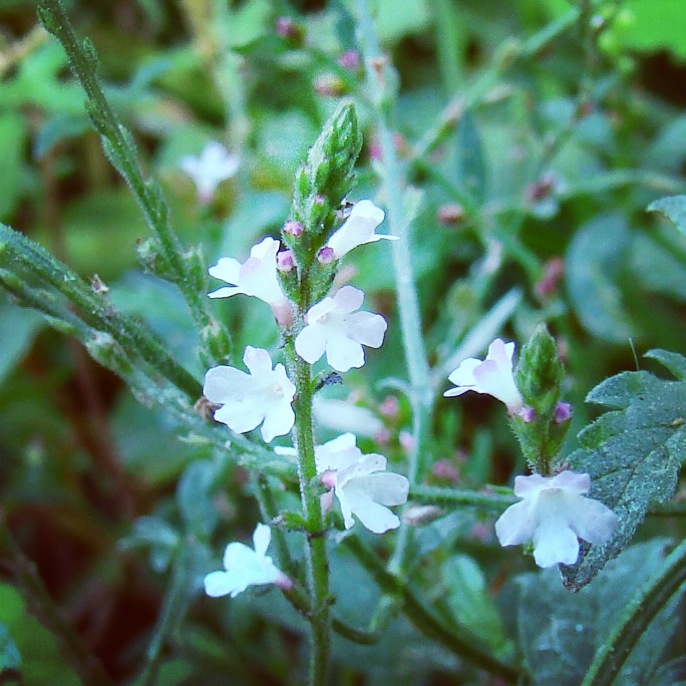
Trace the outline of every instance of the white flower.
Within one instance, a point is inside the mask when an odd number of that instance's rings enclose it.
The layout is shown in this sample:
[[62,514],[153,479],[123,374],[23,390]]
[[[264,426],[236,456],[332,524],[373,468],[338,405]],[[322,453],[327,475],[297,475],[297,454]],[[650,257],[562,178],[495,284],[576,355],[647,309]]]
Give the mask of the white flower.
[[515,346],[514,342],[504,343],[499,337],[489,345],[487,358],[483,361],[475,358],[465,359],[447,378],[457,386],[445,392],[443,396],[458,396],[470,390],[491,395],[506,404],[509,410],[514,413],[519,412],[524,406],[522,397],[514,382],[512,359]]
[[334,431],[353,432],[358,435],[373,438],[379,434],[384,428],[383,422],[370,409],[353,404],[352,400],[332,399],[326,399],[316,395],[314,400],[313,411],[317,423]]
[[239,167],[239,160],[237,156],[229,153],[224,146],[213,140],[206,145],[199,157],[185,156],[179,161],[179,166],[195,183],[199,199],[204,203],[210,202],[220,182],[235,175]]
[[220,366],[210,369],[206,374],[203,392],[208,401],[223,405],[214,412],[214,420],[225,424],[238,433],[244,433],[253,429],[263,422],[261,432],[264,440],[269,443],[274,437],[287,434],[294,424],[294,413],[291,406],[296,388],[288,378],[284,366],[279,363],[272,369],[272,362],[268,352],[265,350],[246,346],[243,360],[250,374],[229,366]]
[[298,335],[295,341],[295,349],[299,356],[311,364],[320,359],[325,352],[329,364],[337,371],[344,372],[353,367],[360,368],[364,363],[363,345],[377,348],[381,346],[387,326],[385,319],[380,315],[367,312],[354,312],[361,306],[364,296],[362,291],[351,286],[344,286],[332,297],[327,297],[310,308],[305,317],[307,325]]
[[362,525],[374,533],[380,534],[400,526],[400,519],[387,507],[404,504],[407,500],[409,489],[409,482],[405,476],[392,473],[384,473],[387,465],[386,458],[378,454],[363,455],[356,446],[354,435],[347,433],[316,448],[315,453],[318,473],[322,476],[322,482],[331,488],[340,504],[346,530],[354,525],[353,515],[358,518]]
[[375,229],[384,219],[385,215],[384,211],[376,206],[369,200],[361,200],[354,205],[349,216],[342,226],[331,236],[327,244],[333,251],[336,258],[340,259],[352,249],[363,244],[379,241],[380,239],[397,240],[397,236],[375,234]]
[[590,476],[586,474],[576,474],[570,471],[564,471],[554,477],[544,477],[538,474],[515,477],[514,493],[523,500],[510,506],[495,523],[495,531],[502,546],[516,545],[533,541],[535,562],[541,567],[549,567],[560,563],[573,564],[577,561],[579,550],[578,537],[593,544],[603,544],[608,541],[617,522],[615,513],[599,501],[584,496],[590,489]]
[[204,579],[205,592],[212,597],[218,597],[229,594],[232,598],[244,591],[250,585],[274,584],[285,590],[292,588],[292,581],[275,566],[271,558],[265,554],[271,540],[271,531],[269,527],[259,522],[254,532],[253,537],[254,550],[240,542],[231,542],[226,548],[223,558],[223,565],[226,571],[215,571],[206,575]]
[[222,280],[232,285],[209,293],[210,298],[219,298],[230,297],[237,294],[244,294],[256,297],[270,305],[279,324],[287,325],[292,318],[292,308],[280,286],[277,275],[277,254],[280,246],[279,241],[267,236],[262,241],[251,248],[250,257],[242,264],[233,258],[221,258],[216,265],[210,267],[209,272],[211,276]]

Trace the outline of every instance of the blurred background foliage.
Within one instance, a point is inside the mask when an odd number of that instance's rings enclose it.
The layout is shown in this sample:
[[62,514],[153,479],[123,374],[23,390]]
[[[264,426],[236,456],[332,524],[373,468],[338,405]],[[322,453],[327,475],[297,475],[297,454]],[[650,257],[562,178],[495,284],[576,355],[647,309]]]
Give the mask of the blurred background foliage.
[[[686,353],[681,327],[686,297],[686,244],[669,223],[644,208],[657,197],[686,192],[686,31],[686,4],[680,0],[578,2],[582,20],[555,31],[573,5],[563,0],[376,0],[377,24],[385,49],[398,70],[395,145],[416,192],[408,196],[425,330],[435,374],[447,377],[457,349],[463,357],[480,354],[495,335],[523,342],[541,320],[557,336],[568,374],[565,399],[574,404],[577,429],[594,415],[582,400],[590,388],[619,370],[652,367],[641,355],[654,346]],[[253,684],[300,683],[293,665],[305,650],[300,619],[275,592],[210,603],[199,596],[199,578],[216,563],[226,540],[247,540],[260,513],[251,495],[258,485],[236,464],[180,432],[161,407],[141,405],[115,376],[95,363],[79,345],[0,293],[0,496],[7,522],[56,601],[117,683],[149,683],[138,673],[148,650],[158,649],[159,685],[192,684]],[[121,0],[113,4],[73,0],[65,4],[81,35],[90,36],[101,58],[101,77],[112,105],[135,134],[146,169],[163,183],[176,228],[185,243],[201,244],[209,265],[225,254],[244,259],[250,245],[287,219],[293,173],[341,95],[357,98],[366,137],[353,199],[377,195],[378,143],[364,104],[363,69],[357,58],[352,2],[340,1]],[[97,273],[117,306],[146,322],[195,376],[201,378],[192,323],[173,288],[142,270],[135,256],[148,231],[134,200],[103,154],[61,47],[36,25],[34,1],[0,1],[0,219],[38,241],[88,279]],[[417,574],[447,618],[477,631],[494,651],[511,654],[526,622],[513,629],[493,600],[508,578],[531,567],[496,548],[488,521],[461,510],[428,525],[417,535]],[[411,425],[407,403],[391,383],[403,368],[389,253],[379,243],[351,256],[346,268],[391,323],[385,346],[331,394],[367,412],[348,420],[367,444],[402,465],[402,432]],[[439,404],[427,483],[446,486],[505,483],[523,467],[499,407],[482,396]],[[334,648],[337,684],[487,683],[398,620],[379,646],[366,648],[338,640]],[[0,584],[0,669],[11,677],[20,664],[25,684],[78,684],[49,631],[26,612],[12,584]],[[209,140],[218,140],[240,156],[240,170],[205,207],[177,163],[183,155],[198,154]],[[233,332],[235,350],[278,343],[268,309],[243,300],[215,304]],[[352,559],[339,550],[332,561],[333,585],[358,623],[379,593]],[[497,601],[505,607],[535,590],[534,580],[524,577]],[[651,533],[681,531],[673,520],[648,523]],[[333,436],[332,412],[321,411],[322,440]],[[0,560],[0,570],[10,582],[10,565]]]

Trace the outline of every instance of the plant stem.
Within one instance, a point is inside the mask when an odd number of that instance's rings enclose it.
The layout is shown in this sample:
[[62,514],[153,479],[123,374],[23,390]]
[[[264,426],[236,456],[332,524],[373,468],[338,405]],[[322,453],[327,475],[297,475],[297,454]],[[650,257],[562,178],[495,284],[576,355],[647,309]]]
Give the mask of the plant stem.
[[[323,514],[321,508],[314,448],[312,413],[313,391],[310,365],[295,353],[293,338],[286,341],[285,351],[292,377],[296,386],[294,441],[298,456],[298,473],[303,511],[307,527],[306,538],[307,581],[309,593],[309,620],[311,628],[311,644],[309,682],[310,686],[325,686],[327,678],[330,646],[330,635],[331,621],[330,614],[328,560]],[[306,312],[306,301],[301,304],[300,312]],[[304,300],[308,290],[305,286],[302,290]]]
[[642,586],[631,600],[608,638],[604,640],[584,678],[581,686],[612,686],[630,654],[656,615],[678,593],[684,592],[682,587],[686,580],[686,542],[682,542],[663,562],[657,573]]
[[413,591],[396,575],[387,571],[378,557],[356,536],[351,536],[345,539],[348,546],[383,591],[388,594],[402,597],[405,615],[420,632],[441,644],[454,654],[499,677],[509,683],[519,683],[523,675],[518,668],[502,661],[479,646],[476,638],[448,625],[435,613],[416,597]]
[[106,98],[97,75],[97,58],[91,43],[78,38],[60,0],[39,0],[38,15],[45,28],[59,40],[68,56],[72,68],[87,95],[86,108],[95,127],[101,135],[105,151],[113,164],[128,184],[136,198],[150,228],[158,239],[164,260],[169,266],[174,281],[181,291],[198,326],[203,328],[212,322],[202,292],[198,287],[198,278],[184,258],[179,241],[174,233],[169,220],[169,210],[159,185],[151,179],[146,179],[137,159],[137,152],[130,132],[124,128]]
[[519,500],[515,497],[507,494],[457,490],[446,488],[416,485],[411,489],[410,498],[416,502],[440,505],[453,508],[468,506],[489,511],[502,511]]
[[[433,404],[433,394],[423,336],[418,298],[414,280],[410,239],[410,225],[405,219],[403,204],[404,178],[396,155],[390,121],[391,105],[386,85],[392,79],[380,48],[378,38],[367,0],[357,0],[360,35],[368,85],[372,92],[379,95],[373,99],[373,114],[381,144],[390,233],[400,238],[392,246],[397,298],[403,344],[410,383],[410,397],[413,413],[413,436],[414,444],[409,456],[408,477],[411,485],[417,484],[421,476],[428,438]],[[411,536],[411,528],[401,526],[396,547],[389,566],[394,571],[399,572],[404,568],[406,553]]]

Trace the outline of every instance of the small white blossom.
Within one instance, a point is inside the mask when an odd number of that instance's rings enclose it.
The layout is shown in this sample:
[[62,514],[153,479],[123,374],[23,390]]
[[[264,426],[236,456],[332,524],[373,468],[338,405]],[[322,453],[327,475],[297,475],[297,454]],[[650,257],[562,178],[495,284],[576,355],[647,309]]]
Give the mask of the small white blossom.
[[332,297],[327,297],[310,308],[305,317],[307,325],[296,337],[295,348],[299,356],[311,364],[320,359],[325,352],[329,365],[339,372],[344,372],[353,367],[360,368],[364,363],[364,355],[362,345],[377,348],[381,346],[387,326],[385,319],[380,315],[367,312],[356,312],[362,304],[364,292],[351,286],[344,286]]
[[361,522],[363,526],[374,533],[380,534],[400,526],[400,520],[388,507],[406,503],[409,491],[409,482],[406,477],[398,474],[385,472],[387,464],[386,458],[378,454],[363,455],[355,443],[355,435],[347,433],[316,448],[315,453],[317,468],[323,483],[332,489],[340,504],[346,530],[354,525],[353,514]]
[[474,358],[465,359],[447,378],[457,386],[443,393],[445,397],[458,396],[469,391],[488,394],[505,403],[510,412],[516,413],[522,410],[524,405],[521,395],[515,384],[512,359],[515,347],[514,342],[504,343],[499,337],[489,345],[487,357],[484,361]]
[[179,162],[179,166],[195,183],[199,199],[204,203],[210,202],[220,182],[235,175],[239,167],[239,160],[237,156],[228,152],[225,147],[216,141],[212,141],[206,145],[199,157],[183,156]]
[[523,500],[508,508],[495,523],[495,530],[501,545],[507,546],[533,542],[535,562],[541,567],[549,567],[561,563],[570,565],[577,561],[579,550],[579,538],[593,544],[603,544],[608,541],[617,522],[615,513],[599,501],[584,496],[590,489],[590,476],[586,474],[576,474],[568,470],[549,478],[536,474],[529,476],[519,476],[515,478],[514,493]]
[[374,412],[367,408],[356,405],[351,401],[339,399],[327,399],[317,396],[314,400],[313,411],[317,423],[327,428],[335,431],[352,432],[358,435],[373,438],[379,434],[384,428],[384,424]]
[[292,588],[292,582],[286,575],[275,566],[271,558],[266,553],[271,537],[271,531],[269,527],[261,523],[256,526],[253,536],[254,549],[238,542],[231,542],[226,548],[223,558],[223,565],[226,571],[215,571],[206,575],[204,579],[205,592],[212,597],[217,597],[228,595],[234,597],[245,590],[250,585],[274,584],[285,590]]
[[230,297],[237,294],[243,294],[256,297],[270,305],[278,322],[283,326],[287,325],[292,319],[292,308],[282,290],[277,277],[277,255],[280,246],[279,241],[267,236],[262,241],[251,248],[250,257],[242,264],[234,258],[221,258],[216,265],[210,267],[209,272],[211,276],[222,280],[232,285],[210,292],[208,297],[215,298]]
[[264,440],[269,443],[274,437],[287,434],[294,424],[294,414],[291,404],[295,395],[295,387],[286,374],[284,366],[279,363],[272,370],[272,362],[269,353],[265,350],[248,346],[245,351],[243,360],[250,374],[229,366],[219,366],[211,369],[206,373],[203,393],[210,402],[223,405],[214,412],[214,420],[225,424],[238,433],[244,433],[253,429],[263,422],[261,432]]
[[342,226],[330,237],[327,246],[332,249],[335,257],[340,259],[351,250],[360,245],[378,241],[382,239],[397,240],[397,236],[374,234],[375,230],[384,219],[386,213],[369,200],[361,200],[354,205],[349,216]]

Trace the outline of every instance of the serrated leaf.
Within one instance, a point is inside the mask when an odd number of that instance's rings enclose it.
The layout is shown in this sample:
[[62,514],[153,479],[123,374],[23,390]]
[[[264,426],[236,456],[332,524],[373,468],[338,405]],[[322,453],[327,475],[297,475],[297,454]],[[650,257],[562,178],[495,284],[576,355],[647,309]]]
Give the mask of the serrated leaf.
[[[649,578],[664,555],[665,541],[656,539],[630,548],[618,559],[611,562],[601,576],[577,594],[571,594],[560,586],[557,573],[553,570],[521,575],[514,581],[518,587],[517,620],[518,643],[523,652],[524,663],[530,673],[534,686],[579,686],[595,654],[606,639],[621,612],[640,586]],[[653,670],[658,666],[661,656],[661,648],[667,644],[678,619],[670,602],[654,619],[617,676],[615,683],[624,686],[636,686],[647,683]]]
[[686,234],[686,195],[678,195],[661,198],[651,203],[647,208],[648,211],[659,212],[671,220],[682,233]]
[[[682,380],[665,380],[645,371],[625,372],[606,380],[589,393],[587,401],[613,408],[579,433],[578,437],[582,447],[569,456],[568,461],[573,471],[590,473],[592,480],[591,497],[601,501],[614,510],[619,520],[611,539],[603,546],[583,546],[580,560],[576,565],[562,568],[564,585],[576,590],[590,582],[609,560],[617,556],[626,546],[644,517],[651,503],[665,502],[673,496],[677,486],[679,470],[686,457],[686,382]],[[674,353],[655,350],[648,355],[663,363],[678,376],[686,373],[686,359]]]

